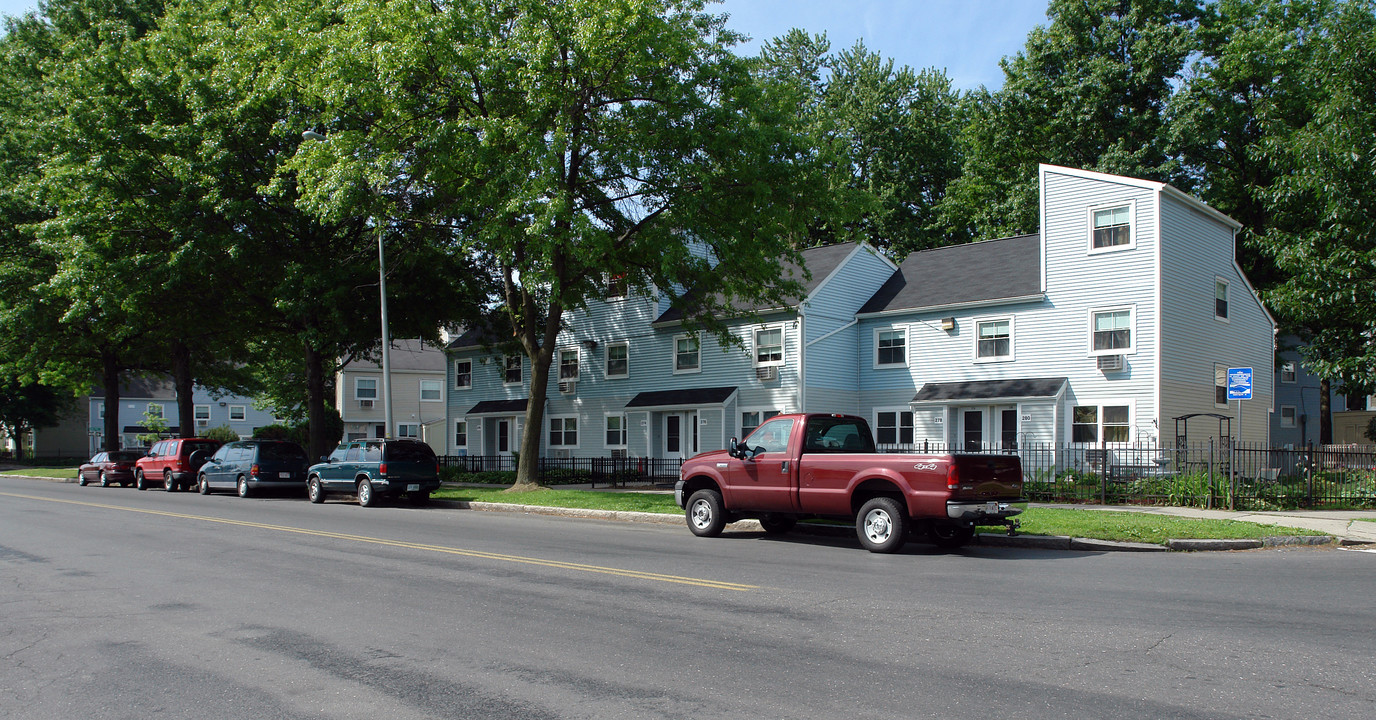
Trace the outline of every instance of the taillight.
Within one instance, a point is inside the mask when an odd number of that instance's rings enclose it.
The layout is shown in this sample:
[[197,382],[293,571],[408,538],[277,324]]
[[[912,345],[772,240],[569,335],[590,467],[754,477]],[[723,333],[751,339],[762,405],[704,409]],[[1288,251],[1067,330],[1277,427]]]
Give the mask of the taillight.
[[260,474],[260,467],[257,463],[253,463],[250,468],[250,475],[256,476]]
[[387,475],[387,463],[381,463],[378,468],[379,474],[383,476]]
[[948,490],[954,490],[958,489],[960,481],[958,467],[953,463],[948,466],[947,479],[947,486]]

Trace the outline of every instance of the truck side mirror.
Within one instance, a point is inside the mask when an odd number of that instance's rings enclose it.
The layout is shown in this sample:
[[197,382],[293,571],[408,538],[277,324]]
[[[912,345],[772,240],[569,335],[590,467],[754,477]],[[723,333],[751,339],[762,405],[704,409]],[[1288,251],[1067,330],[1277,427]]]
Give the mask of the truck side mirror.
[[735,458],[741,458],[740,449],[738,440],[735,436],[729,437],[728,446],[728,456]]

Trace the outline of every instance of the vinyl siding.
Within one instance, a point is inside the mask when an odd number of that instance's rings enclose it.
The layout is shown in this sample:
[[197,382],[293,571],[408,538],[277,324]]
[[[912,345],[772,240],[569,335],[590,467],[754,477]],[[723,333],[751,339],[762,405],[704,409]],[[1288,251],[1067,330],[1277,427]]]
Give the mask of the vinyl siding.
[[804,309],[807,340],[805,370],[807,377],[802,409],[819,412],[858,412],[857,394],[860,389],[861,369],[859,347],[860,336],[854,313],[893,275],[896,267],[863,244],[809,299]]
[[[1234,263],[1234,240],[1231,228],[1167,195],[1162,196],[1162,231],[1167,240],[1162,247],[1162,336],[1161,385],[1162,421],[1168,438],[1174,435],[1175,417],[1193,413],[1216,413],[1234,417],[1233,433],[1244,442],[1267,442],[1275,393],[1274,327]],[[1214,405],[1214,363],[1230,367],[1253,367],[1254,399],[1242,402],[1242,417],[1237,417],[1237,400],[1224,408]],[[1229,319],[1225,322],[1214,318],[1214,293],[1216,277],[1229,282]],[[1189,424],[1189,440],[1196,441],[1218,435],[1217,422],[1200,420]]]

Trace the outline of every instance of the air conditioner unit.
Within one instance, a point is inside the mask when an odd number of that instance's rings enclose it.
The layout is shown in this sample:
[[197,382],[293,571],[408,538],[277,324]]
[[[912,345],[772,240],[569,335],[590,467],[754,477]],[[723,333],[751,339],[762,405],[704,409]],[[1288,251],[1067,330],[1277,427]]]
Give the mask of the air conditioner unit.
[[757,380],[764,381],[772,381],[778,379],[778,368],[775,366],[770,366],[766,367],[756,367],[756,374]]
[[368,399],[360,399],[359,404],[360,408],[365,410],[372,409],[374,404],[374,400]]
[[575,392],[576,388],[576,381],[574,380],[559,381],[559,392],[565,394],[571,394]]
[[197,419],[195,424],[199,427],[207,427],[209,422],[208,419]]
[[1115,371],[1123,369],[1123,355],[1103,355],[1097,357],[1097,366],[1100,371]]

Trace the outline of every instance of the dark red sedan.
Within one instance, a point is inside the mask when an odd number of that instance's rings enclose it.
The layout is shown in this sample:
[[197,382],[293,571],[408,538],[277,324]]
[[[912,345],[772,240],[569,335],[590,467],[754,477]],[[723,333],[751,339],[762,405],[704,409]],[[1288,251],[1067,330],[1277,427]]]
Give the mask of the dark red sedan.
[[90,460],[80,466],[78,476],[79,485],[84,486],[92,482],[99,483],[103,488],[115,483],[125,487],[134,484],[134,462],[145,454],[140,450],[119,450],[108,452],[104,451],[96,453]]

